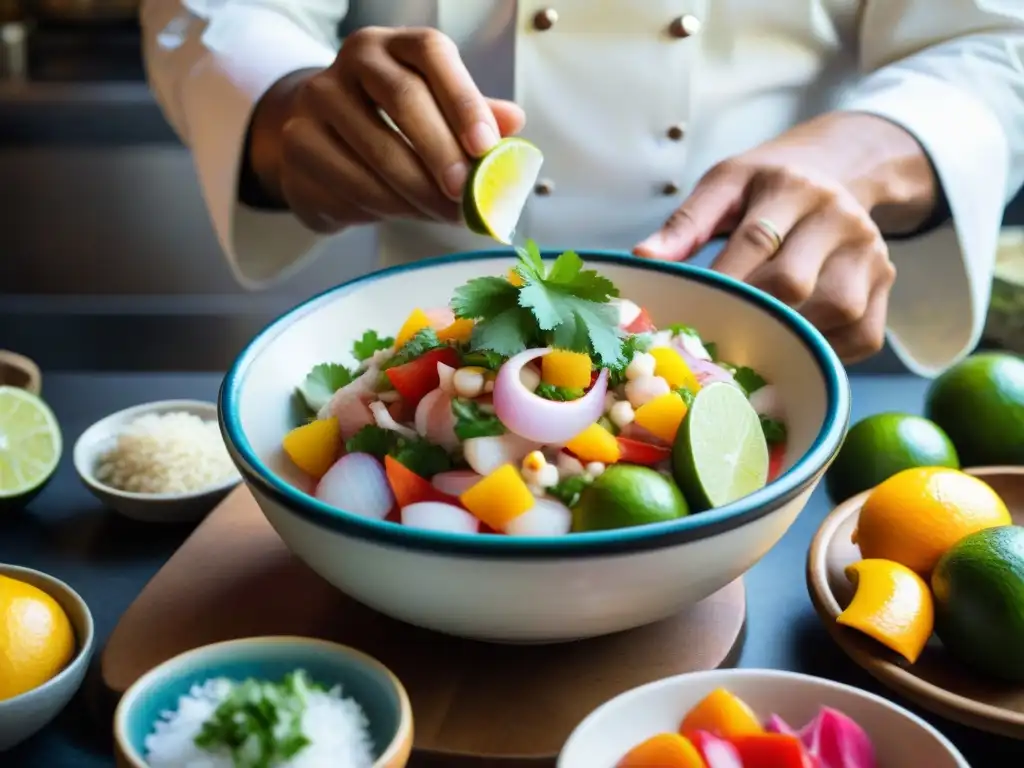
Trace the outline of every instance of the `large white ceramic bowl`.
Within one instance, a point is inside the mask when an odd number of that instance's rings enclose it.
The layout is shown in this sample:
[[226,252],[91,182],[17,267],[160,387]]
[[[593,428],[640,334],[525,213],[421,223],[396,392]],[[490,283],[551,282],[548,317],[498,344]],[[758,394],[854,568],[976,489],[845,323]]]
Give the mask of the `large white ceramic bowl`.
[[849,420],[850,392],[844,369],[824,339],[799,315],[760,291],[704,269],[639,260],[625,255],[586,252],[581,256],[618,285],[622,295],[646,307],[657,324],[687,323],[718,344],[723,358],[754,367],[780,388],[789,431],[785,473],[767,487],[731,505],[662,524],[549,538],[526,538],[429,532],[359,517],[319,502],[281,451],[281,439],[294,424],[292,393],[312,366],[325,361],[348,362],[352,343],[368,328],[393,335],[413,308],[446,305],[456,288],[475,276],[503,275],[514,261],[508,251],[488,251],[429,260],[381,271],[333,288],[290,311],[261,332],[238,357],[221,386],[219,414],[227,445],[262,511],[292,551],[330,582],[362,603],[408,623],[460,636],[499,642],[556,642],[601,635],[658,621],[708,596],[746,572],[781,538],[803,507],[839,447]]
[[764,718],[775,713],[792,726],[799,728],[811,720],[823,705],[841,711],[865,729],[875,747],[877,763],[881,768],[971,768],[966,760],[949,741],[925,721],[896,704],[871,693],[825,679],[790,672],[754,669],[733,669],[685,674],[661,680],[630,690],[607,702],[592,713],[573,731],[560,754],[556,768],[613,768],[630,749],[660,732],[675,732],[687,712],[714,689],[725,688],[738,696]]

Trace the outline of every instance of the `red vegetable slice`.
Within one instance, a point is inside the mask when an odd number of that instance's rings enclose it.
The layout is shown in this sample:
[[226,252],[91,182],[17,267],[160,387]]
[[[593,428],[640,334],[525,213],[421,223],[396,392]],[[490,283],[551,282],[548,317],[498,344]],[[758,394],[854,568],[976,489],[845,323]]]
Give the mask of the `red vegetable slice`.
[[814,768],[815,764],[807,753],[798,736],[774,733],[760,734],[735,737],[728,740],[739,755],[743,768]]
[[385,374],[392,385],[410,407],[415,407],[424,396],[439,386],[439,379],[437,368],[439,362],[458,369],[461,361],[457,352],[453,347],[441,347],[427,352],[412,361],[386,370]]
[[834,709],[823,707],[815,718],[801,730],[800,737],[809,754],[829,768],[878,768],[873,745],[865,731],[854,721],[844,714]]
[[691,735],[690,739],[700,752],[706,763],[708,768],[745,768],[737,748],[728,741],[705,731],[700,731],[695,734]]
[[785,457],[786,447],[786,443],[778,443],[769,446],[769,463],[767,481],[772,482],[782,474]]
[[646,309],[641,308],[639,313],[629,325],[623,329],[628,333],[633,334],[652,332],[657,329]]
[[617,440],[620,450],[619,462],[649,466],[655,465],[670,458],[672,452],[669,448],[624,437],[618,435]]
[[462,507],[459,499],[444,493],[433,486],[429,481],[413,472],[391,456],[386,456],[384,461],[386,474],[399,509],[403,508],[411,504],[422,502],[440,502]]

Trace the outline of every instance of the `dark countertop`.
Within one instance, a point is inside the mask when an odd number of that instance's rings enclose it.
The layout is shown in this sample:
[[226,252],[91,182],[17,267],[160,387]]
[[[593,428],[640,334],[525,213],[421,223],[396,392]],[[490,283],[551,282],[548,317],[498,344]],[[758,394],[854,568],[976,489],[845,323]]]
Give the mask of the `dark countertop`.
[[[175,397],[215,398],[221,376],[207,373],[61,373],[44,376],[44,393],[62,424],[66,444],[64,460],[55,479],[25,512],[0,519],[0,561],[37,568],[67,581],[83,595],[95,616],[99,644],[96,655],[121,615],[144,585],[188,535],[190,529],[154,527],[130,522],[103,508],[78,482],[70,462],[71,447],[81,432],[94,421],[111,412],[140,402]],[[844,657],[820,625],[808,599],[803,573],[806,550],[816,528],[830,508],[820,488],[787,535],[751,572],[746,580],[749,607],[747,639],[739,664],[744,667],[770,667],[802,671],[886,693]],[[114,764],[109,749],[109,723],[94,720],[81,694],[54,724],[1,758],[4,768],[108,768]],[[886,409],[919,412],[927,382],[910,376],[854,376],[853,419]],[[920,712],[947,734],[975,766],[986,768],[1024,763],[1024,744],[970,730]]]

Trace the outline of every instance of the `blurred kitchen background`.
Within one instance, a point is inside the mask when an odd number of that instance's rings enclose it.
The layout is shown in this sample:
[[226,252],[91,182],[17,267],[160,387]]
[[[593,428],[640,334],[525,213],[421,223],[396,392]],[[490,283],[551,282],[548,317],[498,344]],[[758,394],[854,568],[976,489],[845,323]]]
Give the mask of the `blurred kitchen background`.
[[[334,253],[269,292],[252,294],[238,287],[226,267],[204,209],[189,156],[162,117],[146,86],[139,48],[138,0],[0,0],[0,347],[31,355],[46,369],[221,369],[262,325],[306,296],[371,269],[374,262],[372,231],[354,231],[342,236]],[[1024,310],[999,320],[995,333],[1024,339]],[[1023,196],[1007,210],[1007,227],[1024,225]],[[1012,245],[1015,230],[1007,229],[1007,248],[1024,252],[1024,244]],[[110,339],[101,349],[90,340]]]

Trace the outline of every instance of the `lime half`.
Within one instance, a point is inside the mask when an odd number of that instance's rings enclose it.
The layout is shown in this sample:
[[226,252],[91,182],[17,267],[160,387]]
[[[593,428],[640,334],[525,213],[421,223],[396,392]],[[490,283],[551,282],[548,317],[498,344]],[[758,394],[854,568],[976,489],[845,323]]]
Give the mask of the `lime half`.
[[62,437],[58,422],[50,408],[38,397],[23,389],[0,385],[0,503],[5,507],[16,502],[25,503],[40,490],[56,469],[62,453]]
[[543,161],[543,154],[535,145],[521,138],[507,138],[502,140],[474,164],[467,181],[462,202],[463,214],[467,227],[475,233],[490,236],[504,244],[511,244],[521,213],[535,186]]
[[689,503],[696,509],[703,510],[723,506],[764,487],[767,481],[769,460],[768,448],[758,414],[740,389],[729,383],[717,382],[706,386],[697,393],[677,433],[673,449],[673,465],[674,475]]

